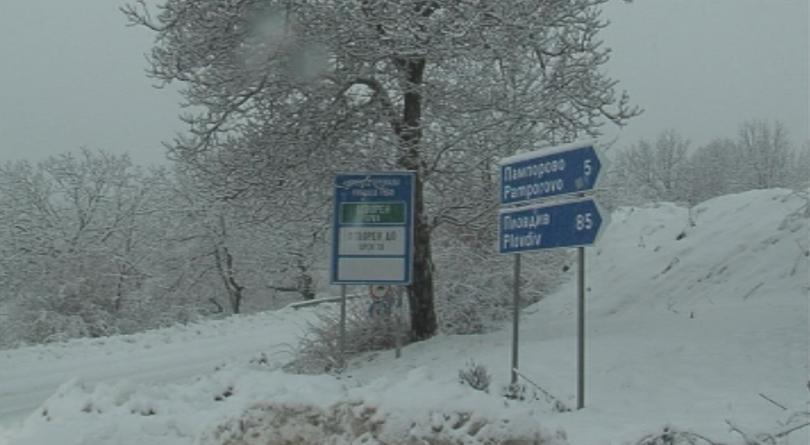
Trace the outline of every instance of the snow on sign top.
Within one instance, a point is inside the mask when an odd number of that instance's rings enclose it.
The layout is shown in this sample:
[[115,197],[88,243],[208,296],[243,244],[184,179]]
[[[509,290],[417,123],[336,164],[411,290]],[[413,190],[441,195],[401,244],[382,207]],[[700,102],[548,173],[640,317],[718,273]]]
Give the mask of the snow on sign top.
[[503,205],[517,204],[554,196],[590,191],[596,188],[602,163],[595,147],[595,142],[580,142],[524,153],[500,160],[501,178],[501,187],[500,200]]
[[517,154],[500,159],[499,165],[513,164],[523,161],[534,159],[540,156],[552,155],[587,146],[597,147],[599,143],[595,140],[584,140],[560,145],[550,146],[526,152],[517,153]]

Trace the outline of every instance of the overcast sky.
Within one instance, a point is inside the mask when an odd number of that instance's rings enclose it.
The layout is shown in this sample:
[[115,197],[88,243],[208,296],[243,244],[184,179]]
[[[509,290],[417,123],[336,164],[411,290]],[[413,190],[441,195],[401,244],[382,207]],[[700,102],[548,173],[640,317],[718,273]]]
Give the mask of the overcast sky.
[[[608,70],[646,111],[620,132],[620,144],[630,144],[641,138],[654,138],[662,129],[675,128],[698,146],[716,137],[733,137],[740,121],[755,118],[784,121],[795,143],[808,139],[810,64],[808,60],[808,0],[637,0],[629,4],[615,0],[604,11],[613,24],[602,34],[614,54]],[[161,141],[170,140],[174,132],[182,129],[177,118],[179,97],[174,91],[153,89],[151,80],[144,75],[146,53],[153,39],[145,29],[126,27],[119,0],[0,0],[0,160],[23,159],[40,160],[46,156],[85,147],[130,153],[137,162],[160,162],[165,158]]]

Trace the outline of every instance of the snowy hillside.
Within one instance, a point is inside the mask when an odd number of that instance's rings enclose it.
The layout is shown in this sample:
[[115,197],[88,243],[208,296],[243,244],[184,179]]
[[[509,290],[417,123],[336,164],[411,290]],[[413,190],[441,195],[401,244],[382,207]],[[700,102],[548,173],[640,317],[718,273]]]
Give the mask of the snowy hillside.
[[[509,380],[510,331],[474,336],[442,336],[406,347],[398,361],[390,351],[356,358],[344,376],[293,376],[277,369],[311,311],[283,311],[125,337],[94,340],[0,352],[0,445],[91,444],[293,443],[305,433],[323,443],[396,443],[418,443],[415,439],[438,438],[458,444],[497,443],[507,437],[538,438],[547,444],[636,444],[644,435],[663,432],[664,427],[693,432],[722,443],[744,443],[741,433],[730,431],[729,422],[747,434],[776,433],[810,422],[808,386],[810,258],[810,212],[807,195],[779,189],[718,197],[691,210],[669,204],[617,210],[599,246],[587,249],[587,302],[586,409],[559,413],[546,400],[507,401],[499,394]],[[521,372],[569,408],[575,405],[575,289],[571,282],[551,296],[524,311],[521,323]],[[458,371],[471,359],[486,366],[493,378],[489,394],[458,384]],[[809,426],[779,438],[781,444],[810,444]]]

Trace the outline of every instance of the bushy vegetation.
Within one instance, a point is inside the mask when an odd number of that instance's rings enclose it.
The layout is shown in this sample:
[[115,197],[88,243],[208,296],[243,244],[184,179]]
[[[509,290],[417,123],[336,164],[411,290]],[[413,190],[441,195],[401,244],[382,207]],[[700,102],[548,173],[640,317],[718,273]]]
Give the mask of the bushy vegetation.
[[397,336],[402,332],[402,342],[407,342],[407,317],[396,318],[403,308],[392,307],[390,312],[383,314],[372,314],[370,310],[370,302],[368,298],[357,298],[347,302],[345,346],[342,352],[339,338],[340,326],[340,312],[332,308],[319,312],[316,319],[308,325],[304,335],[293,348],[292,353],[293,359],[285,366],[288,371],[306,374],[316,374],[341,371],[347,361],[363,353],[391,349],[396,346]]
[[260,220],[254,210],[243,205],[230,205],[181,173],[162,169],[145,169],[132,164],[128,158],[101,151],[84,151],[52,157],[41,163],[15,162],[0,166],[0,308],[0,347],[133,332],[194,319],[276,307],[293,299],[311,296],[318,283],[311,269],[318,256],[319,233],[305,233],[303,242],[290,243],[296,228],[286,228],[269,217]]
[[[457,230],[437,236],[436,262],[441,271],[437,277],[437,311],[443,332],[451,334],[480,334],[501,327],[504,321],[511,319],[514,287],[514,257],[497,254],[497,237],[496,217],[493,213],[489,225],[479,232],[472,234]],[[537,302],[561,282],[571,258],[567,251],[553,250],[524,255],[521,276],[521,308]]]
[[538,427],[524,429],[537,431],[530,433],[515,433],[507,422],[484,418],[469,412],[431,412],[406,424],[388,423],[388,414],[361,401],[339,402],[327,408],[301,404],[265,403],[257,404],[246,410],[240,417],[223,423],[201,438],[201,443],[207,445],[245,445],[258,443],[270,445],[311,445],[353,443],[363,443],[385,445],[446,445],[469,444],[562,445],[568,443],[563,434],[550,435]]
[[762,120],[753,120],[741,123],[736,138],[719,138],[703,146],[693,148],[684,136],[674,130],[666,130],[653,142],[643,140],[612,155],[613,165],[609,175],[605,202],[613,206],[639,204],[649,202],[667,201],[692,206],[716,196],[756,189],[783,187],[800,189],[810,186],[810,140],[801,147],[792,146],[786,128],[779,122],[772,123]]
[[[179,171],[135,166],[128,158],[101,151],[85,151],[53,157],[38,164],[15,162],[0,166],[0,275],[0,347],[133,332],[203,318],[267,309],[330,291],[325,280],[328,246],[326,220],[314,225],[291,223],[257,201],[231,201]],[[615,159],[600,201],[611,207],[666,200],[691,206],[717,195],[773,186],[807,188],[810,183],[810,142],[799,148],[790,146],[783,126],[753,120],[742,124],[737,139],[720,139],[692,150],[684,137],[669,129],[653,143],[644,141],[610,155]],[[496,196],[479,193],[479,213],[463,221],[448,220],[438,225],[433,235],[438,324],[445,333],[472,334],[490,331],[510,318],[513,285],[512,258],[496,254]],[[537,302],[560,282],[571,258],[562,250],[525,256],[521,284],[522,306]],[[375,329],[361,311],[351,314],[358,334]],[[391,347],[392,339],[377,335],[374,344],[358,345],[357,351]],[[328,358],[326,343],[313,341],[306,348]],[[323,341],[337,320],[322,320],[321,335]]]
[[484,365],[477,363],[473,360],[470,360],[465,368],[460,369],[458,373],[459,382],[472,388],[479,391],[488,392],[492,379],[490,374]]

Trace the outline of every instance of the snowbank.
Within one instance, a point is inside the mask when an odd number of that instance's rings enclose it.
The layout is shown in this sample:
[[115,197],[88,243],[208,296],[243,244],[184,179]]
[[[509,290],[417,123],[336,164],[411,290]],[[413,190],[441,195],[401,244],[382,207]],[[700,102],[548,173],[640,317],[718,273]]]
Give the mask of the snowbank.
[[[151,373],[168,363],[171,350],[182,356],[227,356],[229,365],[182,379],[149,379],[147,370],[134,365],[129,381],[118,378],[97,381],[98,371],[79,367],[71,368],[80,379],[69,381],[23,421],[0,433],[0,444],[186,444],[251,443],[244,438],[261,437],[269,443],[295,443],[305,432],[323,443],[407,443],[421,439],[441,443],[503,443],[509,437],[577,445],[635,443],[646,434],[662,433],[664,427],[691,431],[724,443],[742,443],[742,435],[730,431],[727,420],[749,432],[773,432],[810,420],[793,412],[810,411],[808,380],[810,213],[807,195],[777,188],[715,198],[690,210],[670,204],[618,209],[599,246],[587,249],[587,306],[586,409],[559,413],[543,400],[509,401],[500,396],[509,380],[509,330],[476,336],[440,336],[405,348],[399,361],[389,351],[356,358],[343,376],[293,376],[276,370],[277,361],[249,363],[258,350],[273,351],[296,335],[305,318],[292,310],[265,317],[242,318],[140,336],[0,352],[1,369],[16,369],[17,375],[43,376],[67,357],[96,366],[99,352],[120,361],[119,348],[147,361],[144,351],[158,352]],[[571,282],[552,295],[524,311],[521,324],[521,372],[569,407],[575,405],[575,290]],[[458,371],[471,359],[486,366],[494,377],[489,394],[459,384]],[[780,438],[784,444],[810,444],[810,427]],[[9,399],[16,388],[0,385],[0,401]],[[242,350],[241,356],[225,354],[226,347]],[[239,341],[249,343],[253,349],[237,347]],[[212,341],[221,348],[209,352]]]

